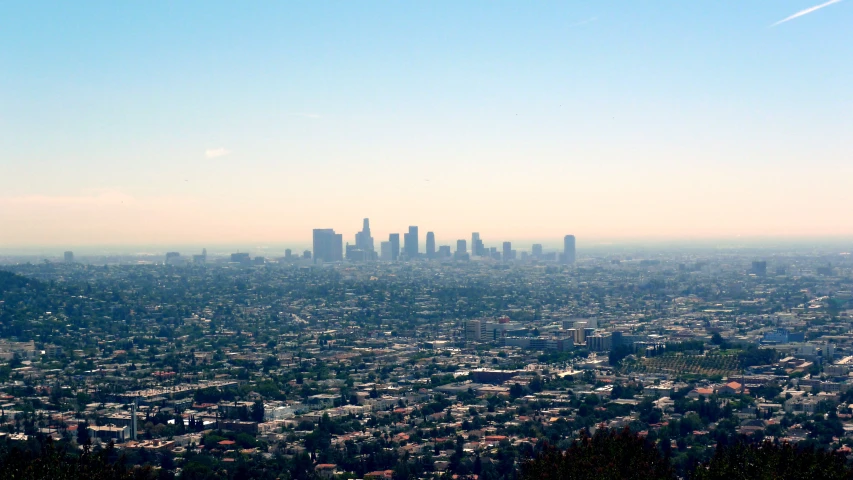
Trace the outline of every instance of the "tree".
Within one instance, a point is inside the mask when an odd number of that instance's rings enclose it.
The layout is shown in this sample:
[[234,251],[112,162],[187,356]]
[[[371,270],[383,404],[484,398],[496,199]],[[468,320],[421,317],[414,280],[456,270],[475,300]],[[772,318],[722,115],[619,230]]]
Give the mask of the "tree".
[[522,464],[520,480],[555,480],[594,479],[598,480],[621,479],[675,479],[674,470],[669,461],[655,447],[626,428],[622,432],[599,430],[591,437],[586,431],[564,451],[546,445],[538,455]]
[[250,416],[252,420],[259,423],[264,421],[265,411],[263,402],[261,400],[257,400],[252,404],[251,412]]
[[845,458],[839,453],[809,448],[799,448],[786,443],[780,445],[767,442],[757,445],[747,445],[739,442],[728,446],[719,446],[713,458],[708,462],[696,468],[690,479],[703,480],[737,480],[741,479],[760,480],[773,480],[849,479],[853,476],[853,472],[847,467]]
[[88,423],[79,423],[77,430],[77,444],[84,446],[91,446],[91,440],[88,431]]
[[106,448],[94,454],[87,446],[79,456],[73,456],[68,451],[56,447],[49,437],[44,444],[39,444],[35,451],[27,450],[23,451],[17,448],[5,451],[0,458],[0,478],[42,479],[61,480],[152,480],[156,477],[151,467],[134,467],[128,466],[125,458],[116,452],[112,443]]

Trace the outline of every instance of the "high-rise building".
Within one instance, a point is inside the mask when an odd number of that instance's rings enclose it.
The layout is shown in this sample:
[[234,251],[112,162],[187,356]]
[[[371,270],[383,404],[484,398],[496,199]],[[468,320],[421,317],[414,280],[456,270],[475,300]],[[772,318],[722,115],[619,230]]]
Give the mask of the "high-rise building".
[[334,229],[313,229],[313,256],[315,263],[343,261],[343,246],[342,235],[335,233]]
[[171,265],[171,264],[175,264],[180,262],[180,253],[178,252],[167,252],[165,258],[165,263]]
[[451,256],[451,247],[448,245],[444,245],[439,247],[437,255],[438,255],[438,258],[450,258]]
[[613,346],[613,338],[612,334],[608,332],[596,333],[586,336],[586,343],[589,350],[593,352],[603,352],[610,351]]
[[539,259],[542,257],[543,253],[543,248],[542,244],[533,244],[532,249],[532,255],[535,259]]
[[574,264],[576,259],[576,243],[574,235],[565,235],[564,240],[563,263],[568,264]]
[[362,231],[356,233],[355,238],[355,242],[353,245],[347,244],[345,258],[349,261],[371,261],[376,259],[376,254],[374,246],[374,240],[370,233],[369,218],[363,219],[363,227]]
[[393,260],[392,249],[392,244],[390,241],[380,242],[380,260],[384,261],[389,262]]
[[404,235],[404,251],[408,259],[414,259],[418,257],[419,247],[418,243],[419,239],[418,228],[417,226],[410,226],[408,233]]
[[74,261],[74,255],[72,251],[65,251],[64,254],[64,262],[67,263],[73,263]]
[[429,231],[426,235],[426,255],[428,259],[432,259],[436,257],[436,252],[435,237],[434,232]]
[[455,259],[460,260],[468,260],[469,258],[467,247],[467,243],[465,239],[457,240],[456,250],[454,254]]
[[195,264],[202,265],[206,264],[207,260],[207,251],[205,247],[200,255],[193,255],[193,263]]
[[400,237],[399,233],[393,233],[389,235],[389,241],[391,245],[391,251],[392,261],[397,261],[399,257],[400,251]]
[[[485,322],[478,320],[468,320],[465,325],[465,339],[469,341],[480,341],[483,336],[483,330],[485,326]],[[465,240],[459,240],[463,242]]]
[[503,261],[510,261],[515,259],[515,253],[512,249],[511,242],[503,242],[502,249],[502,257]]
[[230,256],[230,263],[236,263],[242,265],[250,265],[251,261],[250,254],[246,252],[240,252],[236,253],[232,253]]
[[471,254],[473,256],[484,256],[486,252],[482,241],[478,232],[472,233]]
[[766,276],[767,272],[767,261],[753,261],[752,264],[751,272],[756,275],[761,276]]
[[362,231],[357,233],[355,237],[355,247],[361,251],[366,252],[366,256],[371,256],[375,250],[373,237],[371,235],[369,224],[369,219],[365,218],[363,221],[363,227]]

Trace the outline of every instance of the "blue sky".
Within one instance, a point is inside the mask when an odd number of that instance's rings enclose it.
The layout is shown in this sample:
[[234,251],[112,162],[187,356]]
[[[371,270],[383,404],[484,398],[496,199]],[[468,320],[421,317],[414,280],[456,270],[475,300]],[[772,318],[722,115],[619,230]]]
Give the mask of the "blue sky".
[[148,242],[305,241],[313,227],[334,227],[349,237],[369,215],[379,237],[415,223],[449,241],[476,230],[493,239],[552,239],[569,232],[587,238],[853,235],[848,209],[853,203],[853,1],[837,2],[772,27],[776,23],[822,1],[534,2],[127,2],[4,2],[0,7],[0,220],[0,246]]

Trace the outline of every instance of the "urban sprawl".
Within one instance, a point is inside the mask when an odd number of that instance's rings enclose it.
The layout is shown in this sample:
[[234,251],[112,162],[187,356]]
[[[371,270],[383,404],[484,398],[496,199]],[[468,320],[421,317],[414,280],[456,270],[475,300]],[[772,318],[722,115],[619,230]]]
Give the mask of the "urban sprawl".
[[717,443],[739,436],[783,441],[853,454],[853,261],[846,251],[829,247],[653,248],[575,250],[575,236],[565,236],[562,251],[549,251],[538,243],[517,253],[509,242],[488,248],[477,233],[451,247],[437,244],[431,231],[421,249],[417,226],[375,245],[367,219],[351,245],[332,229],[313,230],[313,251],[268,258],[238,254],[76,256],[70,251],[60,258],[0,257],[0,437],[7,442],[35,442],[46,437],[80,448],[114,448],[173,477],[257,468],[286,470],[291,478],[391,479],[477,476],[486,480],[512,477],[519,463],[544,443],[565,447],[583,431],[628,428],[663,448],[679,467],[711,458]]

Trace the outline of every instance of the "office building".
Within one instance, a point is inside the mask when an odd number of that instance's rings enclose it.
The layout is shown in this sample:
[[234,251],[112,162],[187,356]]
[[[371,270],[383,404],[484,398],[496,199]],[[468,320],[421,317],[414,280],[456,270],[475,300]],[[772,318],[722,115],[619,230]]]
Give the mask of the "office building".
[[345,249],[345,260],[352,262],[361,262],[369,260],[368,252],[360,249],[355,245],[346,244]]
[[575,235],[565,235],[564,240],[563,263],[568,264],[574,264],[576,259]]
[[[478,320],[468,320],[465,325],[465,339],[468,341],[480,341],[483,337],[484,330],[485,326],[485,322]],[[464,239],[459,241],[464,242]]]
[[313,229],[313,257],[315,263],[343,261],[343,246],[342,235],[335,233],[334,229]]
[[249,253],[242,252],[244,253],[232,253],[230,256],[230,263],[237,263],[243,265],[250,265],[251,261]]
[[538,260],[542,258],[543,254],[543,248],[542,244],[533,244],[532,249],[532,253],[533,258]]
[[165,263],[168,265],[172,265],[180,263],[180,253],[178,252],[167,252],[165,258]]
[[67,263],[73,263],[74,261],[74,255],[72,251],[65,251],[64,254],[64,262]]
[[202,265],[206,264],[207,258],[207,252],[205,247],[200,255],[193,255],[193,263],[198,265]]
[[465,239],[457,240],[456,250],[453,256],[458,260],[466,260],[469,258],[467,250],[467,243]]
[[391,251],[391,260],[396,262],[399,258],[400,252],[400,237],[399,233],[393,233],[389,235],[389,240]]
[[472,233],[471,254],[473,256],[481,257],[486,255],[486,250],[478,232]]
[[596,352],[604,352],[609,351],[613,348],[612,334],[608,332],[603,333],[594,333],[586,337],[586,344],[589,351]]
[[414,259],[418,257],[419,247],[418,243],[419,239],[418,228],[417,226],[410,226],[408,232],[404,236],[404,253],[408,259]]
[[438,258],[446,259],[451,257],[451,247],[448,245],[444,245],[439,247],[437,255],[438,255]]
[[435,237],[434,232],[427,232],[426,237],[426,255],[428,259],[432,259],[436,257],[436,252]]
[[363,230],[355,234],[355,244],[351,245],[347,243],[345,250],[345,258],[349,261],[355,262],[372,261],[376,259],[376,254],[374,246],[374,240],[370,232],[369,219],[365,218],[363,221]]
[[502,249],[502,257],[503,261],[511,261],[515,259],[515,252],[516,251],[512,250],[511,242],[503,242]]
[[380,260],[388,262],[393,261],[392,243],[390,241],[380,242]]
[[370,219],[366,218],[363,221],[363,227],[362,231],[357,233],[355,237],[355,245],[356,249],[363,251],[366,257],[372,257],[374,250],[374,241],[370,231],[369,220]]
[[456,252],[455,252],[457,255],[462,254],[467,254],[467,244],[466,240],[462,239],[458,240],[457,239]]
[[751,273],[760,276],[766,276],[767,272],[767,261],[753,261],[752,264]]

